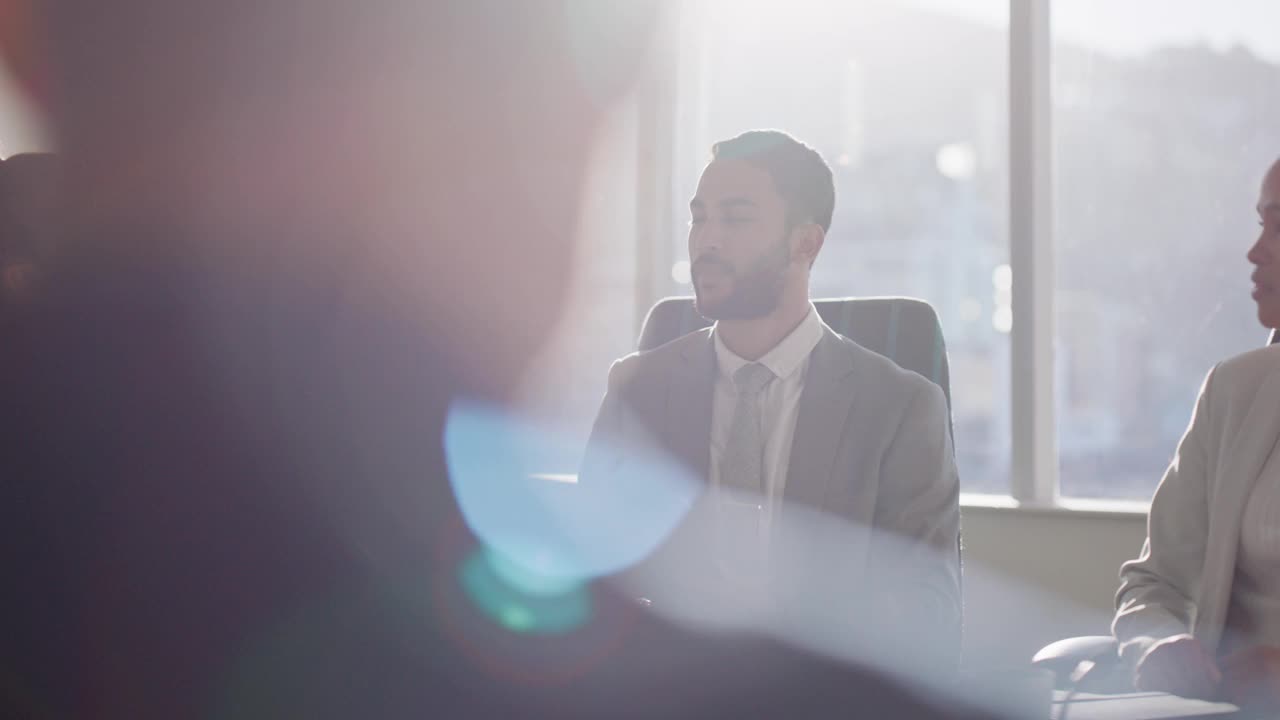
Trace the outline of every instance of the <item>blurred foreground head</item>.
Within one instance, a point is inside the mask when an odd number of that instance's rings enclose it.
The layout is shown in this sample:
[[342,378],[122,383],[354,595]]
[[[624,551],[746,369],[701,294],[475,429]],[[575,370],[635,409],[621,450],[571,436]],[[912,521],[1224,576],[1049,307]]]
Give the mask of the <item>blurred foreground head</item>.
[[[217,237],[216,228],[262,229],[233,235],[254,240],[176,249],[140,244],[119,252],[196,252],[232,262],[271,263],[281,274],[331,273],[372,288],[387,312],[412,319],[433,344],[449,380],[476,392],[500,395],[510,388],[559,315],[571,262],[583,178],[598,125],[611,104],[636,81],[653,23],[653,2],[598,3],[591,0],[368,0],[115,0],[0,0],[0,48],[21,84],[45,111],[66,164],[66,212],[79,229],[147,227],[205,231],[194,236]],[[165,242],[164,232],[141,236]]]
[[25,302],[37,289],[41,268],[51,251],[55,219],[57,160],[55,156],[45,153],[25,153],[11,156],[0,162],[0,308]]

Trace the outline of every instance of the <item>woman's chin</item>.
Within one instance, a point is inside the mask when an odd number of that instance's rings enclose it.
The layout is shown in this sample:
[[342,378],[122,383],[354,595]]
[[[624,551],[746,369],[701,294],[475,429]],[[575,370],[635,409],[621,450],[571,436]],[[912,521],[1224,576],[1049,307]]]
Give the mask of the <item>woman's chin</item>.
[[1269,307],[1269,304],[1259,303],[1257,313],[1258,321],[1263,327],[1274,330],[1280,327],[1280,308],[1274,307]]

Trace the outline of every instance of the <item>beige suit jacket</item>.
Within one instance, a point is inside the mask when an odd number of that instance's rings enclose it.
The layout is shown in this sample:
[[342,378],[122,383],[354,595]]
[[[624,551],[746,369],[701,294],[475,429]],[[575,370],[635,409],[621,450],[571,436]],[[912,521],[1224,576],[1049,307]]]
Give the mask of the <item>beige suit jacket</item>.
[[1280,433],[1280,346],[1268,346],[1226,360],[1210,371],[1202,387],[1192,420],[1155,494],[1148,518],[1148,537],[1138,558],[1123,565],[1113,632],[1121,643],[1122,656],[1134,662],[1155,640],[1190,631],[1213,653],[1221,643],[1230,599],[1244,507]]

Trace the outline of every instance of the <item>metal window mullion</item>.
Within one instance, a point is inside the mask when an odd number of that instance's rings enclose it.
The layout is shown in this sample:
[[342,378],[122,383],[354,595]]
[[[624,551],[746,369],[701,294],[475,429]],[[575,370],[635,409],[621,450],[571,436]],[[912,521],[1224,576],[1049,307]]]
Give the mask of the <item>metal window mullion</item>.
[[1010,264],[1012,269],[1011,390],[1012,450],[1011,467],[1012,495],[1021,504],[1044,506],[1056,504],[1058,492],[1058,464],[1054,398],[1054,283],[1052,221],[1052,153],[1050,75],[1050,0],[1010,0],[1009,45]]

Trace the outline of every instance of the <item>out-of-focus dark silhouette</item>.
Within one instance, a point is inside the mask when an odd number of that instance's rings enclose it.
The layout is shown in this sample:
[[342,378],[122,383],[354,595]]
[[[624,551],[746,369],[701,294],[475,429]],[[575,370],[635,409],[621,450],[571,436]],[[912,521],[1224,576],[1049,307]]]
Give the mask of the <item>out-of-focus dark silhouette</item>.
[[26,302],[37,290],[41,268],[50,258],[55,231],[54,205],[56,201],[57,163],[55,156],[45,153],[25,153],[11,156],[0,163],[0,307],[19,305]]
[[6,331],[0,364],[8,395],[0,409],[0,558],[8,572],[0,612],[0,698],[8,717],[634,717],[801,716],[847,711],[871,717],[934,717],[941,711],[873,674],[791,650],[763,637],[703,635],[653,618],[604,583],[574,595],[590,612],[568,632],[518,632],[522,617],[496,622],[468,593],[502,575],[468,570],[480,548],[455,503],[440,446],[448,405],[461,395],[504,400],[561,310],[586,162],[604,111],[638,78],[655,15],[650,3],[288,0],[0,1],[0,43],[14,72],[49,114],[63,167],[56,256],[42,271],[42,290]]

